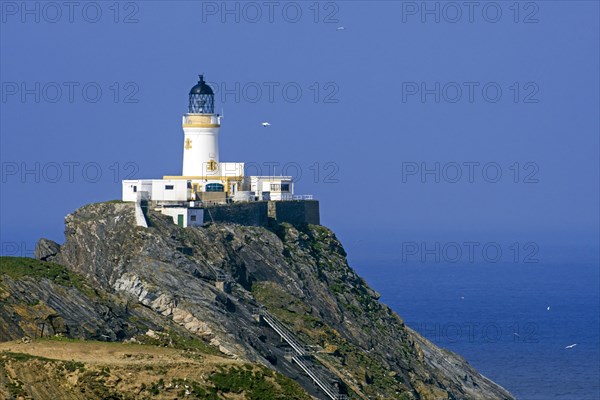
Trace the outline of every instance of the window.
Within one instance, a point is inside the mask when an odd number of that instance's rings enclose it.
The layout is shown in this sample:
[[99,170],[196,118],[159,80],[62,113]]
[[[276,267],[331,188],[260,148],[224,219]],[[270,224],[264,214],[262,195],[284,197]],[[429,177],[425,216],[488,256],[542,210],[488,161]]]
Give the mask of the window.
[[174,185],[165,185],[165,190],[174,190]]
[[196,220],[196,215],[191,215],[190,220],[191,218],[191,221],[195,222]]
[[133,191],[134,193],[137,192],[137,187],[135,184],[133,187]]
[[271,191],[276,192],[289,192],[290,188],[290,184],[288,183],[283,183],[279,184],[271,184]]
[[224,192],[224,185],[216,183],[211,183],[206,185],[205,190],[207,192]]

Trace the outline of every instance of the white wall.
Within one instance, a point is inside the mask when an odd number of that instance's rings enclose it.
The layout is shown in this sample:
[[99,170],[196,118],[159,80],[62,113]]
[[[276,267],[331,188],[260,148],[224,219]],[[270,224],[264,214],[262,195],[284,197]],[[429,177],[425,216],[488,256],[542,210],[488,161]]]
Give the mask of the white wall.
[[152,180],[122,180],[122,201],[135,202],[137,198],[137,194],[144,191],[150,194],[152,186]]
[[201,226],[204,222],[204,209],[196,208],[188,208],[187,225],[185,226]]
[[163,214],[171,216],[175,225],[179,224],[178,223],[178,216],[183,214],[183,227],[194,226],[199,226],[203,224],[204,220],[204,210],[197,208],[173,207],[167,207],[160,210]]
[[[259,199],[262,198],[262,192],[270,192],[270,200],[287,200],[288,194],[291,195],[294,193],[294,187],[291,176],[251,176],[250,178],[251,186],[250,190],[255,192]],[[276,191],[272,190],[272,184],[282,185],[280,184],[285,183],[290,185],[289,192],[284,192]]]
[[[125,201],[136,202],[136,197],[138,192],[147,192],[151,198],[148,199],[155,201],[188,201],[187,180],[124,180],[122,183],[122,200]],[[173,189],[167,191],[166,186],[173,186]]]
[[138,192],[138,198],[135,204],[135,213],[136,225],[139,226],[143,227],[148,228],[147,222],[142,210],[141,203],[142,196],[141,195],[142,192]]
[[[187,201],[188,197],[187,180],[152,180],[151,200],[156,201]],[[172,186],[172,189],[165,189],[169,186]]]
[[[218,169],[214,171],[209,171],[207,167],[209,162],[213,160],[218,163],[219,161],[219,148],[218,144],[219,128],[217,127],[208,128],[184,127],[184,143],[182,176],[197,176],[218,175]],[[189,146],[185,146],[188,140]]]

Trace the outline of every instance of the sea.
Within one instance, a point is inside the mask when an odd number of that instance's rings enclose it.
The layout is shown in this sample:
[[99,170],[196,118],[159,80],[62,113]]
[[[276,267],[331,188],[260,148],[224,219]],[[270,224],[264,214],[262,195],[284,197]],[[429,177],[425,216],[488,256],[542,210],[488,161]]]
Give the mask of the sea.
[[407,324],[437,345],[458,353],[480,372],[505,388],[520,400],[600,400],[600,277],[598,264],[535,264],[469,265],[384,265],[355,267],[357,271],[370,285],[382,295],[381,300],[399,314]]

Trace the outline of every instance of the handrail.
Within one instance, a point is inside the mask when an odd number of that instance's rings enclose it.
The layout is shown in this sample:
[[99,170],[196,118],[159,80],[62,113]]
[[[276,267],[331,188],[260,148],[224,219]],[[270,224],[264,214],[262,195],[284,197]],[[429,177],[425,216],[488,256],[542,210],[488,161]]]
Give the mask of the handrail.
[[211,219],[212,223],[215,223],[214,218],[213,218],[211,213],[209,209],[205,207],[204,210],[206,210],[208,213]]
[[318,375],[316,370],[302,360],[300,356],[296,356],[291,359],[298,364],[305,373],[311,377],[316,384],[333,400],[339,400],[339,395],[335,389],[331,385],[327,383],[320,377]]
[[263,308],[260,308],[258,311],[263,320],[287,342],[298,355],[292,357],[292,360],[298,364],[303,371],[333,400],[343,400],[348,398],[344,395],[339,394],[335,388],[320,377],[316,369],[302,359],[304,357],[310,357],[305,348],[296,338],[294,334],[282,323],[269,313]]
[[260,310],[260,314],[267,323],[300,355],[306,355],[305,347],[296,340],[291,332],[281,324],[272,316],[265,310]]
[[281,193],[281,200],[273,200],[276,201],[282,201],[303,200],[314,200],[314,196],[309,194],[301,195],[296,195],[289,193]]
[[292,200],[313,200],[314,198],[314,196],[312,195],[293,195],[292,198]]

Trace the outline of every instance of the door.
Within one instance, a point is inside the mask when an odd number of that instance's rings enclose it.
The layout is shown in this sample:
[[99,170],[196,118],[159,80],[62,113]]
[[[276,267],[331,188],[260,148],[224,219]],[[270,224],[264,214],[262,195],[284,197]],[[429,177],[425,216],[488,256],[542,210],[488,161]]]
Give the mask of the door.
[[182,214],[178,214],[178,223],[177,223],[179,227],[184,227],[184,215]]

